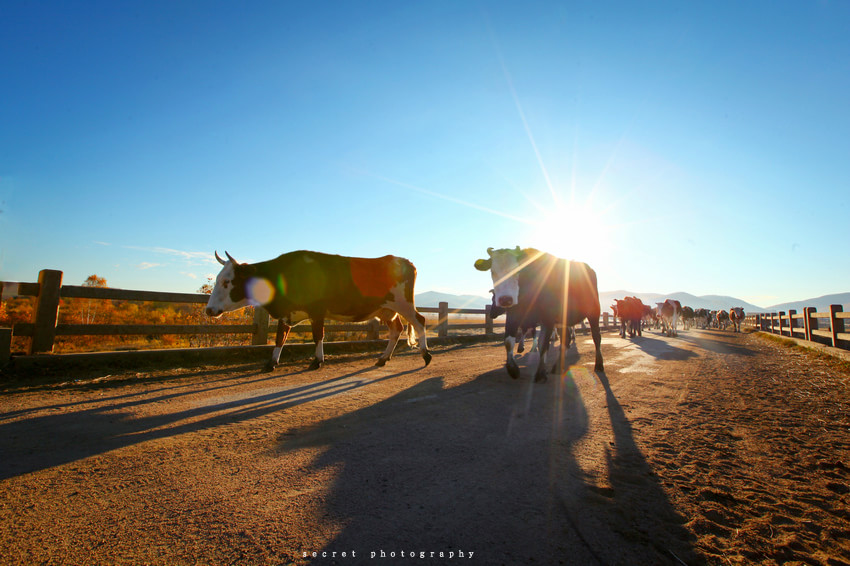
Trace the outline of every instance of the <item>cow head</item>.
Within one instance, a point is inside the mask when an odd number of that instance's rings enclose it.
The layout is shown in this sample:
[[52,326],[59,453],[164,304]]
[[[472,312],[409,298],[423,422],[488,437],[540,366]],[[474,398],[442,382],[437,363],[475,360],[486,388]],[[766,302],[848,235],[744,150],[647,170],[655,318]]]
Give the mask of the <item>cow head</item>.
[[517,304],[519,292],[518,273],[523,266],[524,253],[518,246],[514,249],[499,249],[487,248],[488,258],[476,260],[474,266],[479,271],[490,271],[494,287],[494,304],[500,307],[508,308]]
[[224,266],[216,278],[215,286],[212,291],[205,310],[206,314],[212,317],[220,317],[223,313],[240,309],[252,304],[246,293],[246,286],[253,273],[252,266],[245,264],[240,264],[225,251],[228,261],[224,260],[215,252],[216,260]]

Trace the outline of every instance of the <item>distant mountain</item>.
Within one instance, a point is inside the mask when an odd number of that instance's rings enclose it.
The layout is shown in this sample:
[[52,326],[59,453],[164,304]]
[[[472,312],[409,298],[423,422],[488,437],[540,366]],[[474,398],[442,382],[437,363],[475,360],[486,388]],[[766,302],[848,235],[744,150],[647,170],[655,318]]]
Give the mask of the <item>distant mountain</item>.
[[483,309],[485,305],[490,304],[492,299],[488,296],[464,295],[457,295],[432,291],[428,291],[414,295],[415,305],[423,307],[438,307],[440,302],[447,302],[449,307],[458,308],[466,308]]
[[787,311],[793,309],[801,313],[804,307],[814,307],[819,312],[826,312],[831,304],[842,304],[844,312],[850,310],[850,293],[837,293],[800,301],[790,302],[774,305],[764,309],[767,312],[772,312]]
[[[668,298],[678,300],[685,306],[689,306],[695,309],[704,308],[711,310],[728,310],[732,307],[743,307],[746,313],[757,313],[785,311],[795,309],[800,313],[804,307],[813,306],[820,312],[827,311],[830,304],[842,304],[845,311],[850,311],[850,292],[829,295],[800,301],[784,303],[767,307],[761,307],[731,296],[715,295],[696,296],[685,292],[679,292],[667,294],[651,293],[639,293],[623,290],[600,292],[600,305],[603,312],[610,312],[610,306],[614,304],[614,299],[621,299],[627,296],[637,296],[644,303],[652,306]],[[457,295],[432,291],[428,291],[415,295],[416,306],[437,307],[439,302],[447,302],[451,308],[483,308],[492,301],[491,296],[467,295]]]
[[617,291],[600,292],[600,304],[603,310],[610,312],[610,306],[614,304],[614,299],[621,299],[627,296],[636,296],[645,304],[655,306],[655,302],[661,302],[668,298],[680,301],[683,306],[689,306],[695,309],[703,308],[711,310],[727,310],[732,307],[743,307],[746,313],[761,312],[768,312],[768,310],[731,296],[712,295],[696,296],[683,292],[665,294],[651,293],[637,293],[629,291],[617,290]]

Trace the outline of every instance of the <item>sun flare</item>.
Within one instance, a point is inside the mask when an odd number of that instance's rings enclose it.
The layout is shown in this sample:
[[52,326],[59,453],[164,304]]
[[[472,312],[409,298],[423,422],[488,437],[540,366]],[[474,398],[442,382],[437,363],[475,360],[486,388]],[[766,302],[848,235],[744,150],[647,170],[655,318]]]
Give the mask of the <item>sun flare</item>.
[[610,239],[612,231],[610,219],[587,204],[558,205],[543,212],[542,218],[534,224],[529,241],[532,246],[562,258],[587,262],[592,265],[605,262],[611,252],[612,244]]

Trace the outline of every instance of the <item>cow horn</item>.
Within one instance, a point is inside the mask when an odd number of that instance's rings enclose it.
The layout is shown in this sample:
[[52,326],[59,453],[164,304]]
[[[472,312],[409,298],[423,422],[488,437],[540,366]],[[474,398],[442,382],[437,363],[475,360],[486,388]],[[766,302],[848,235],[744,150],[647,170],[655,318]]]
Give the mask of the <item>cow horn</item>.
[[215,257],[220,264],[225,265],[226,263],[217,253],[217,249],[215,252]]
[[488,256],[492,256],[492,251],[495,249],[492,247],[488,247],[487,250]]
[[225,250],[225,254],[228,259],[232,262],[232,264],[236,265],[239,263],[226,251]]

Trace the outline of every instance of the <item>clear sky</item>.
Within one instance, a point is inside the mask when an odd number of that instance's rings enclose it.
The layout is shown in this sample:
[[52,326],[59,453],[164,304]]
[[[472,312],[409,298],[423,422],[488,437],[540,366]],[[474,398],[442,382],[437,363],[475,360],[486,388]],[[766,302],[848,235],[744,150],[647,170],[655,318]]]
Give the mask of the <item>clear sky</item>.
[[80,284],[94,272],[114,287],[193,292],[220,269],[212,253],[228,251],[240,261],[261,261],[298,248],[371,258],[390,253],[411,259],[419,271],[417,289],[485,295],[493,283],[472,265],[490,247],[535,246],[563,257],[587,261],[597,271],[600,290],[731,295],[762,306],[850,290],[850,3],[842,0],[586,2],[392,1],[344,2],[109,2],[2,2],[0,6],[0,280],[35,281],[40,268],[61,269],[66,284]]

